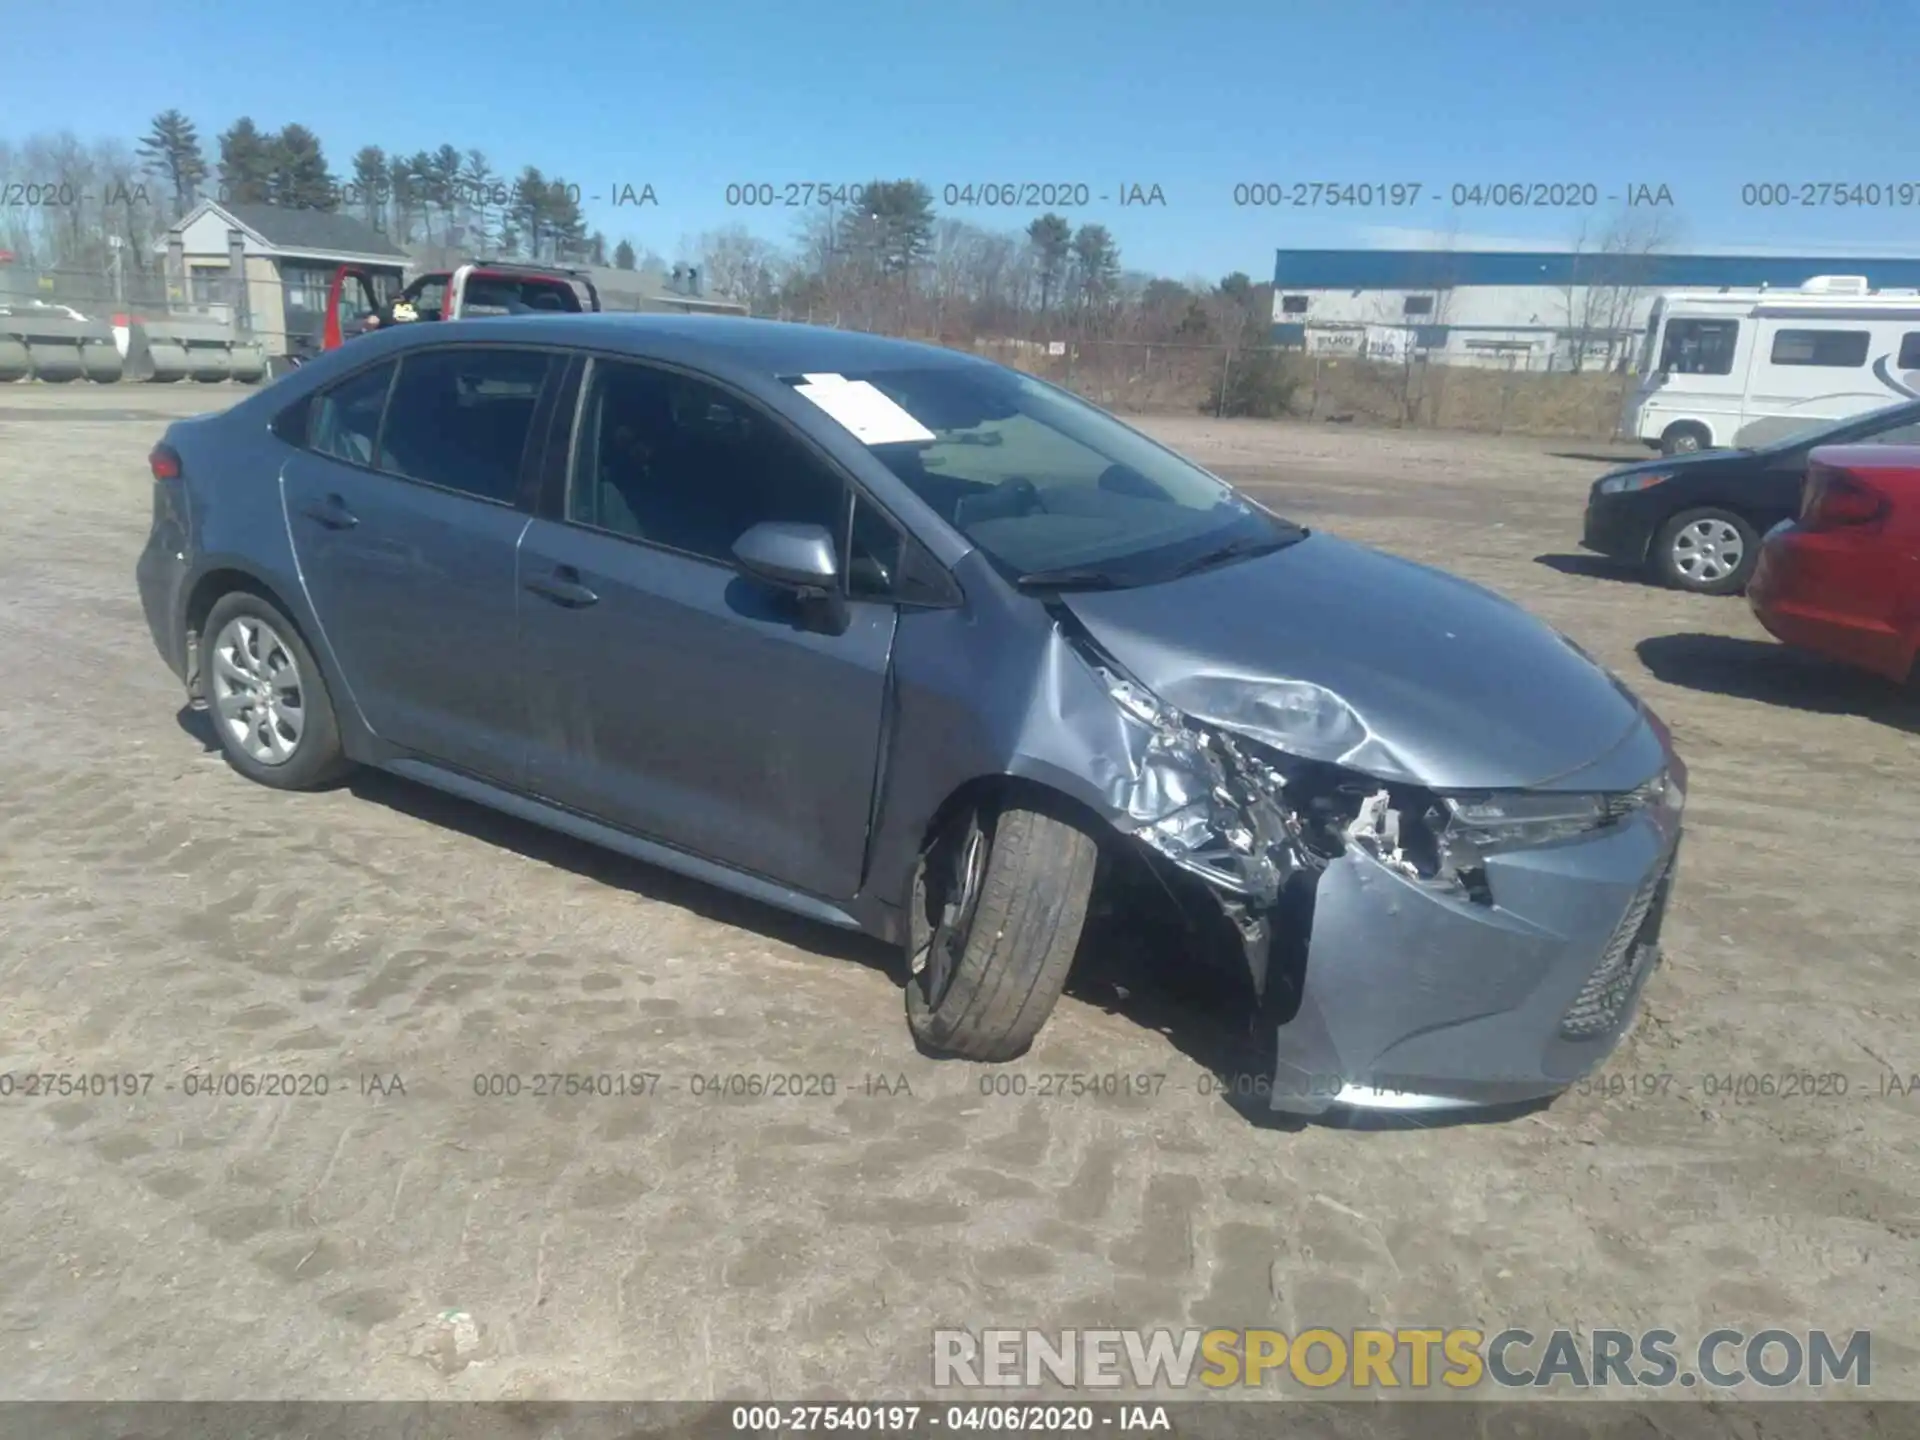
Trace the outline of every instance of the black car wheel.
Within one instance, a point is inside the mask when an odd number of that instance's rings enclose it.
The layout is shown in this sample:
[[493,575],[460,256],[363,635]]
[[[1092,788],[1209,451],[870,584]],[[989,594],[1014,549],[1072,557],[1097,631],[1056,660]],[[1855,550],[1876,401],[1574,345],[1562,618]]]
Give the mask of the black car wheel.
[[226,594],[214,604],[204,624],[203,680],[209,715],[229,763],[245,777],[274,788],[296,790],[317,788],[335,781],[349,769],[330,698],[316,661],[292,622],[264,597],[245,591]]
[[1693,422],[1679,422],[1666,429],[1661,438],[1660,451],[1666,455],[1689,454],[1709,448],[1711,437],[1703,426]]
[[1009,807],[964,812],[930,844],[915,879],[908,942],[907,1016],[914,1036],[932,1052],[990,1062],[1010,1060],[1024,1052],[1046,1021],[1064,987],[1086,918],[1098,853],[1092,837],[1068,823],[1033,810]]
[[1670,586],[1700,594],[1729,595],[1743,590],[1758,560],[1759,537],[1748,520],[1731,511],[1717,508],[1694,508],[1676,514],[1662,526],[1653,544],[1652,559],[1657,576]]

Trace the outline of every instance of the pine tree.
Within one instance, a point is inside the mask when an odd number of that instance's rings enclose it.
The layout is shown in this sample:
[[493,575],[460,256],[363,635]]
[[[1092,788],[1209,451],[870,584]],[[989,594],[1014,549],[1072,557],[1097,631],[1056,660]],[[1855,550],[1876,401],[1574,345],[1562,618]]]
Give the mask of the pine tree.
[[149,133],[138,143],[137,153],[145,169],[164,178],[172,189],[174,219],[178,220],[197,200],[198,186],[207,178],[209,170],[194,123],[178,109],[168,109],[154,117]]
[[243,116],[219,137],[219,193],[223,202],[242,203],[260,203],[270,200],[274,160],[270,138],[259,131],[250,118]]

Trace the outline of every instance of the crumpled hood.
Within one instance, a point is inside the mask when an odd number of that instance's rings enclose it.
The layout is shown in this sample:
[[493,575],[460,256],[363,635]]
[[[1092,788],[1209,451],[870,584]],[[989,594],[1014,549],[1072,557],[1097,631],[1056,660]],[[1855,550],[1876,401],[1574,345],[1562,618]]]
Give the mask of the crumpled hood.
[[1458,577],[1318,532],[1280,551],[1160,584],[1124,590],[1067,592],[1059,597],[1094,639],[1161,700],[1198,720],[1305,757],[1338,763],[1377,776],[1445,790],[1516,788],[1560,782],[1618,747],[1644,722],[1640,708],[1610,675],[1520,606]]

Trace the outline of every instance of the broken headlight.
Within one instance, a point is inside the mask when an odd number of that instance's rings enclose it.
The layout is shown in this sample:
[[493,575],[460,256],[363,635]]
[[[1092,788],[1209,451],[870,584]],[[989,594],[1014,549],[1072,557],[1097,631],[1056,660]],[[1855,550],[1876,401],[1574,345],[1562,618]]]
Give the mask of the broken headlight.
[[1610,826],[1649,806],[1658,805],[1677,810],[1684,805],[1684,794],[1677,780],[1664,771],[1633,791],[1621,793],[1479,792],[1442,796],[1447,815],[1437,837],[1444,868],[1458,872],[1479,869],[1488,856],[1505,851],[1543,846]]
[[1488,856],[1507,850],[1537,847],[1581,835],[1612,822],[1604,795],[1524,792],[1483,792],[1442,797],[1448,817],[1439,838],[1443,859],[1454,870],[1478,869]]

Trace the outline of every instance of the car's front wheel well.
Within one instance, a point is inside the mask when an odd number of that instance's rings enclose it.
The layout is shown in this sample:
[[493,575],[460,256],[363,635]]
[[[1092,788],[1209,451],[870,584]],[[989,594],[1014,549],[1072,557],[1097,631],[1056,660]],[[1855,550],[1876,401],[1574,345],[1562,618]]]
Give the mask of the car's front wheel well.
[[1047,784],[1018,775],[1001,773],[980,775],[961,783],[936,807],[919,840],[913,862],[907,868],[900,902],[904,913],[911,913],[918,876],[943,836],[948,836],[966,825],[969,816],[976,813],[990,815],[1012,809],[1024,809],[1046,816],[1090,836],[1102,857],[1101,873],[1104,877],[1112,867],[1105,860],[1122,849],[1125,840],[1106,818],[1085,802]]
[[1022,809],[1046,815],[1092,837],[1100,856],[1093,891],[1093,915],[1124,915],[1123,925],[1142,925],[1176,939],[1170,948],[1208,972],[1226,972],[1237,979],[1244,976],[1244,958],[1216,895],[1196,877],[1178,870],[1143,844],[1123,833],[1103,814],[1079,798],[1041,782],[1014,774],[981,775],[960,785],[940,804],[924,831],[914,865],[909,867],[904,906],[912,912],[915,876],[941,838],[964,824],[969,813]]
[[918,853],[922,855],[961,817],[975,810],[994,810],[1017,807],[1043,814],[1083,831],[1105,849],[1117,835],[1110,823],[1084,802],[1043,783],[1011,774],[980,775],[959,785],[936,809],[921,836]]

